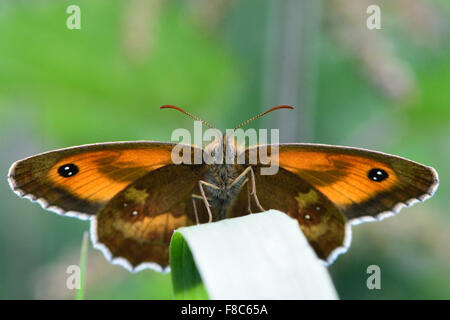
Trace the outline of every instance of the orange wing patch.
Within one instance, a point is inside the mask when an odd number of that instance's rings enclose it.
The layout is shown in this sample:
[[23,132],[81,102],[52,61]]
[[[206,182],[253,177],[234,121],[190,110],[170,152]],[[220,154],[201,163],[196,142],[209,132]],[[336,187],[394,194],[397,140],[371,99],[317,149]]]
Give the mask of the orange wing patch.
[[[10,168],[9,181],[15,192],[39,202],[43,207],[61,214],[68,213],[84,218],[94,214],[119,192],[132,182],[152,171],[172,163],[171,153],[175,143],[145,142],[125,142],[121,143],[105,143],[81,146],[57,150],[34,156],[17,162]],[[139,194],[129,195],[139,197]]]
[[[103,202],[107,201],[124,188],[131,182],[141,177],[147,173],[171,162],[171,155],[169,150],[147,149],[142,150],[130,149],[132,150],[108,151],[100,151],[75,155],[61,159],[52,166],[47,175],[48,181],[58,187],[60,187],[74,195],[83,199],[98,202]],[[78,171],[75,175],[68,177],[61,176],[58,170],[68,164],[77,165]]]
[[369,150],[346,147],[323,145],[301,144],[287,144],[279,146],[279,166],[295,174],[308,182],[328,198],[343,212],[348,219],[358,219],[362,217],[377,217],[383,213],[397,213],[402,206],[407,206],[418,200],[423,201],[432,195],[438,186],[438,176],[434,169],[403,158]]
[[[349,206],[356,202],[362,202],[367,200],[377,193],[390,189],[399,183],[399,179],[390,165],[373,159],[364,158],[354,155],[331,154],[320,152],[313,152],[309,151],[300,153],[297,151],[281,151],[279,157],[279,162],[280,166],[291,172],[296,174],[313,184],[319,191],[326,195],[332,195],[332,199],[335,204],[339,206]],[[369,178],[368,173],[373,169],[381,169],[385,171],[389,178],[379,182],[375,182]]]

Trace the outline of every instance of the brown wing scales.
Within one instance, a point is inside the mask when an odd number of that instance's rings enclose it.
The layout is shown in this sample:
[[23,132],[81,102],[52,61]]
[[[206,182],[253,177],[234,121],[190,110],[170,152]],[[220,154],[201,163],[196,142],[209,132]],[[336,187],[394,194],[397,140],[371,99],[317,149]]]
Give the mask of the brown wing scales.
[[[139,179],[117,194],[95,217],[96,221],[94,240],[101,249],[107,249],[107,255],[111,255],[113,259],[119,257],[126,260],[133,269],[143,263],[156,263],[163,267],[169,266],[169,244],[173,231],[180,227],[195,224],[195,216],[191,198],[191,194],[198,193],[197,184],[206,171],[205,166],[199,165],[169,165],[151,172]],[[208,218],[204,205],[197,205],[197,211],[201,222],[206,222]]]
[[[257,195],[262,206],[265,210],[274,209],[284,212],[298,221],[303,232],[319,257],[324,260],[331,260],[334,256],[333,252],[338,248],[345,247],[346,243],[346,227],[347,219],[331,201],[311,185],[307,182],[294,174],[284,169],[280,168],[276,175],[260,175],[260,167],[254,167]],[[246,187],[244,187],[235,202],[228,211],[229,217],[245,215],[248,214],[248,192]],[[252,208],[253,212],[257,212],[256,202],[252,201]]]

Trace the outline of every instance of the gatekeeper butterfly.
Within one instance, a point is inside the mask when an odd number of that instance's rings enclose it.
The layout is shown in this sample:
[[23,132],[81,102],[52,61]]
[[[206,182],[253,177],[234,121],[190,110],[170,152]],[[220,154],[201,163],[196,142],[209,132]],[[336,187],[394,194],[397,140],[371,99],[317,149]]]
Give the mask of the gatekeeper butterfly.
[[[40,154],[14,163],[9,172],[9,185],[18,195],[37,202],[44,208],[62,215],[91,220],[91,238],[95,247],[101,249],[110,262],[120,264],[133,271],[149,267],[162,271],[169,265],[169,244],[173,231],[179,227],[229,218],[276,208],[296,219],[318,257],[329,263],[348,248],[351,236],[350,226],[361,222],[378,220],[396,213],[402,208],[432,196],[438,185],[438,175],[434,169],[400,157],[363,149],[328,145],[300,143],[250,146],[243,151],[246,160],[253,151],[265,150],[271,156],[276,147],[278,171],[271,175],[264,175],[259,171],[266,165],[259,161],[252,164],[224,163],[216,160],[236,156],[237,148],[234,139],[224,134],[204,148],[191,146],[192,158],[195,152],[212,154],[212,163],[174,163],[171,154],[177,144],[147,141],[102,143],[67,148]],[[251,119],[235,129],[269,112],[291,106],[277,106]],[[196,120],[200,119],[175,106],[161,106],[182,111]]]

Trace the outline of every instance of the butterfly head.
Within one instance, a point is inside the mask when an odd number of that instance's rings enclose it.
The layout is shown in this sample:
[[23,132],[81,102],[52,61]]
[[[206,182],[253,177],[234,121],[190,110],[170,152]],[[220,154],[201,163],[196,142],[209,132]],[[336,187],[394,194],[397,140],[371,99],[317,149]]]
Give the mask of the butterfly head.
[[226,164],[235,163],[234,160],[236,156],[237,151],[236,138],[232,135],[230,136],[225,133],[215,136],[214,140],[210,143],[204,148],[205,153],[212,157],[211,162],[215,164],[222,164],[225,162]]
[[234,163],[234,159],[236,158],[237,150],[245,146],[238,146],[236,137],[235,136],[235,131],[241,128],[251,122],[273,111],[280,109],[294,109],[294,107],[287,105],[279,105],[253,117],[237,126],[232,130],[227,130],[227,133],[222,134],[219,130],[207,122],[194,115],[193,115],[178,107],[171,105],[165,105],[160,107],[162,110],[167,108],[177,110],[202,123],[206,126],[217,131],[220,134],[216,134],[213,141],[205,147],[205,152],[212,157],[212,162],[216,164],[224,163]]

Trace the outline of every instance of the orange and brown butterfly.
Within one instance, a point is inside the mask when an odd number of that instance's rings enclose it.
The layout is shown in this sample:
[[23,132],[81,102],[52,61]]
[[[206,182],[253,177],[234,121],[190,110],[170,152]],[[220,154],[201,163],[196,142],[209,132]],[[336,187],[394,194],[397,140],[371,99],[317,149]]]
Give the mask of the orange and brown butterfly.
[[[348,248],[351,237],[351,225],[366,221],[375,221],[396,213],[402,208],[432,196],[438,185],[438,176],[434,169],[406,159],[384,153],[349,147],[298,143],[262,146],[258,145],[245,149],[245,156],[262,149],[270,155],[277,148],[278,172],[272,175],[261,175],[262,163],[242,164],[215,161],[196,164],[174,164],[171,154],[177,143],[138,141],[132,142],[101,143],[67,148],[40,154],[14,163],[9,172],[10,187],[20,196],[37,202],[44,208],[62,215],[91,220],[91,238],[95,247],[101,250],[110,262],[120,264],[133,271],[149,268],[164,271],[169,264],[169,244],[173,231],[179,227],[219,220],[276,208],[296,219],[318,257],[329,263]],[[193,145],[190,152],[207,152],[215,158],[227,150],[236,151],[236,142],[224,134],[203,149]],[[271,111],[293,107],[277,106],[245,122],[241,126]],[[175,106],[162,106],[180,111],[198,120],[198,118]]]

